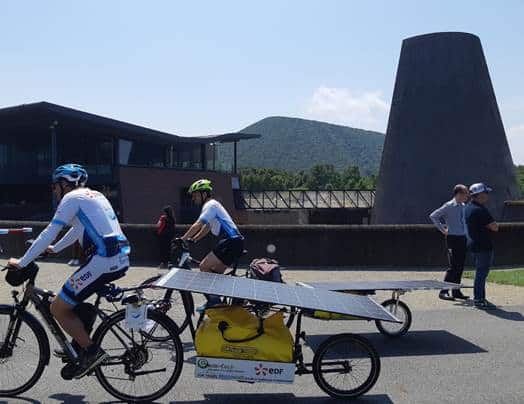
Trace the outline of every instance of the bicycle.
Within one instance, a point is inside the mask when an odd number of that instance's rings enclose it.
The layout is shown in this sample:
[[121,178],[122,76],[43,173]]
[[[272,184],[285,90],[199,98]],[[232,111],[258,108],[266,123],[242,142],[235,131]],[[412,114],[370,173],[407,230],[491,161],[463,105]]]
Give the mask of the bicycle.
[[[147,288],[149,295],[148,299],[154,302],[155,309],[169,315],[176,323],[181,334],[189,325],[192,317],[195,311],[195,304],[193,296],[190,292],[167,289],[157,289],[153,288]],[[173,256],[176,257],[176,268],[182,268],[188,270],[192,270],[191,264],[195,265],[199,265],[200,261],[192,258],[187,243],[176,239],[174,242],[174,252]],[[294,320],[296,313],[296,308],[292,307],[289,309],[284,309],[286,312],[286,326],[290,328]],[[160,279],[163,275],[156,275],[145,280],[139,285],[145,288],[153,284]],[[238,260],[233,262],[230,270],[225,273],[225,275],[237,276]],[[265,309],[269,309],[267,304],[262,305],[249,305],[253,312],[255,310],[260,313]],[[240,304],[244,302],[239,302],[234,299],[229,299],[223,298],[221,303],[228,304]],[[196,326],[198,327],[205,313],[201,312]],[[244,249],[243,255],[247,253]],[[160,295],[154,292],[159,291]],[[184,310],[180,310],[183,306]],[[194,330],[192,334],[194,338]]]
[[[181,373],[183,362],[183,350],[176,324],[163,313],[153,310],[147,310],[147,318],[152,325],[145,331],[134,331],[126,327],[126,309],[121,309],[108,315],[100,306],[102,297],[116,308],[116,303],[127,304],[146,304],[139,295],[123,296],[127,292],[137,292],[141,287],[119,288],[109,282],[97,295],[94,306],[97,317],[102,321],[93,334],[92,341],[109,353],[110,357],[93,371],[97,379],[108,393],[121,400],[135,402],[149,402],[166,394],[175,384]],[[33,303],[62,349],[66,356],[63,360],[66,364],[78,363],[79,356],[50,312],[51,299],[57,296],[54,292],[36,287],[35,282],[39,269],[35,262],[21,270],[8,267],[3,268],[18,278],[13,284],[13,276],[9,282],[13,286],[25,286],[21,300],[19,290],[12,290],[11,294],[15,303],[11,305],[0,304],[0,396],[16,396],[28,390],[37,383],[50,359],[50,346],[48,336],[41,322],[27,310],[29,303]],[[162,334],[164,341],[160,344],[153,339],[158,331]],[[151,390],[137,393],[137,386]],[[143,383],[134,384],[138,378],[145,379]],[[159,382],[161,375],[165,375],[165,381]],[[7,388],[2,384],[7,378]]]

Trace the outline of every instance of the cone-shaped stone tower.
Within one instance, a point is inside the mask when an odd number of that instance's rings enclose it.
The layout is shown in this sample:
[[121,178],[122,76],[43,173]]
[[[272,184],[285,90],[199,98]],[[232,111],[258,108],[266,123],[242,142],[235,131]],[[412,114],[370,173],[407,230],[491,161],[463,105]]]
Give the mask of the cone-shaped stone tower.
[[496,219],[501,217],[504,200],[514,199],[519,195],[511,156],[480,41],[477,36],[465,33],[445,32],[412,37],[403,41],[385,141],[372,217],[372,223],[394,224],[429,223],[428,215],[441,204],[452,197],[452,187],[458,183],[470,184],[484,181],[494,189],[489,206]]

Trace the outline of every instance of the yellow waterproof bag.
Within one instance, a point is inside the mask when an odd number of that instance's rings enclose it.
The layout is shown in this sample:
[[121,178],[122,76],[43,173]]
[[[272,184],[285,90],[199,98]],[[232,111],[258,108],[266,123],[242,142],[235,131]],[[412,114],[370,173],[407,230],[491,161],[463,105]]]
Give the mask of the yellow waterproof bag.
[[260,319],[239,305],[206,309],[207,316],[196,330],[195,345],[198,356],[235,359],[256,360],[279,362],[293,362],[293,339],[289,329],[285,326],[282,312],[278,312],[265,319]]
[[363,320],[360,318],[348,315],[340,314],[331,312],[316,310],[311,313],[310,315],[311,317],[319,319],[328,320]]

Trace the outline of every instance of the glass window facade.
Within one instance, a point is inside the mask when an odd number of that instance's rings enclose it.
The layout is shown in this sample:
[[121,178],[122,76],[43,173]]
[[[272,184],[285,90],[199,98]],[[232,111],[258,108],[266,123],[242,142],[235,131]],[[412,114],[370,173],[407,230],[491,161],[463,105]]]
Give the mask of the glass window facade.
[[[232,161],[233,143],[222,144],[214,143],[207,144],[195,143],[186,143],[182,142],[169,145],[141,142],[122,138],[118,140],[119,144],[118,155],[118,164],[123,165],[146,167],[161,167],[185,170],[201,170],[220,171],[231,172],[233,165]],[[225,161],[219,160],[219,153],[225,151],[226,157]]]
[[49,181],[51,166],[51,148],[50,135],[45,133],[40,133],[36,131],[16,131],[2,130],[0,138],[0,183],[5,184],[19,184],[23,183],[32,184],[44,183]]
[[58,164],[73,162],[84,165],[91,178],[98,177],[101,181],[103,177],[107,179],[112,176],[113,160],[113,141],[111,137],[107,137],[69,133],[57,133],[57,156]]
[[227,172],[232,172],[234,164],[234,142],[229,142],[225,143],[216,143],[216,161],[215,165],[216,167],[216,171]]
[[209,144],[205,145],[205,151],[206,169],[208,170],[215,171],[216,169],[216,147],[214,143]]
[[128,139],[119,139],[119,164],[124,165],[147,167],[168,167],[169,153],[170,146],[166,145],[145,142],[126,140]]
[[193,143],[179,143],[174,145],[173,156],[173,168],[192,170],[199,170],[203,169],[202,158],[202,153],[201,144]]

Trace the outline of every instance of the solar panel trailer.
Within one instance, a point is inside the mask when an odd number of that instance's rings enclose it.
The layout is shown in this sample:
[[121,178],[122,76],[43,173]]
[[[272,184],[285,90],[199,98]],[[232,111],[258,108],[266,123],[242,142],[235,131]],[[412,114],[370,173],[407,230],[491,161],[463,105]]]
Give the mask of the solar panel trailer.
[[[201,272],[180,268],[174,268],[153,283],[145,286],[177,290],[183,295],[192,293],[211,294],[237,299],[246,303],[248,311],[253,302],[260,302],[294,307],[297,318],[294,331],[295,335],[292,348],[293,361],[276,363],[254,357],[248,360],[242,357],[233,359],[229,358],[196,356],[195,377],[254,382],[292,383],[294,375],[302,375],[311,374],[321,389],[331,396],[338,399],[348,399],[355,398],[367,392],[377,381],[380,371],[380,356],[369,341],[362,336],[345,333],[330,336],[314,350],[312,362],[306,362],[301,342],[306,340],[306,334],[302,329],[302,315],[308,311],[322,310],[363,319],[390,322],[399,322],[397,318],[367,296],[357,296],[326,290],[212,273]],[[238,343],[239,349],[254,338],[235,340],[226,339],[223,335],[223,341],[217,340],[217,344],[226,343]],[[267,379],[271,369],[278,371],[282,376],[277,379]],[[166,300],[149,301],[160,310]],[[255,310],[255,314],[260,320],[262,331],[265,315]],[[188,313],[187,299],[183,298],[184,307]],[[195,335],[192,321],[190,321],[193,339]],[[266,373],[259,370],[266,369]]]
[[326,311],[371,320],[378,320],[390,322],[400,322],[397,318],[369,297],[350,295],[319,288],[308,288],[252,279],[205,272],[190,271],[185,269],[174,268],[156,282],[154,286],[166,288],[206,294],[211,294],[254,301],[295,307],[305,309]]
[[328,290],[359,295],[372,295],[379,291],[392,291],[392,298],[381,303],[383,307],[400,319],[403,322],[399,325],[385,324],[380,320],[375,321],[377,327],[381,333],[389,337],[399,337],[407,333],[412,323],[412,313],[406,303],[400,301],[400,296],[408,292],[424,290],[432,290],[472,288],[472,286],[435,280],[420,280],[398,281],[358,281],[336,282],[297,282],[297,285],[310,289]]
[[470,288],[473,286],[467,286],[460,284],[435,280],[411,280],[409,281],[360,281],[338,282],[297,282],[299,285],[334,291],[374,291],[399,291],[432,290],[451,289]]

